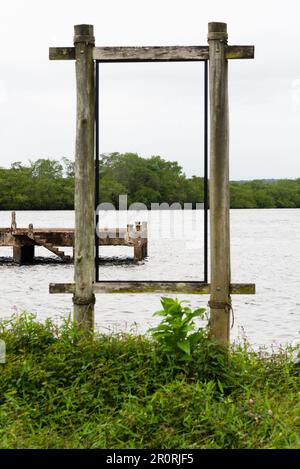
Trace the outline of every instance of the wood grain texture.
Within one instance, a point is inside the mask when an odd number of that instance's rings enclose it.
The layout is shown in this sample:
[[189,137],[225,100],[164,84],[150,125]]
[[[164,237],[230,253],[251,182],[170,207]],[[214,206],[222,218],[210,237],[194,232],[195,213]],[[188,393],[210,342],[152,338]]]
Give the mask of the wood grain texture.
[[52,60],[76,60],[75,47],[52,47],[50,48],[49,49],[49,59]]
[[[94,150],[95,89],[94,82],[93,41],[93,27],[89,25],[77,25],[75,29],[74,41],[76,53],[76,80],[77,102],[76,137],[75,162],[75,238],[74,261],[74,272],[75,288],[73,300],[74,306],[74,319],[83,329],[92,330],[94,326],[94,306],[93,283],[95,279],[95,264],[94,260],[95,238],[95,228],[94,211],[95,189]],[[84,38],[84,42],[80,42],[80,38]]]
[[155,46],[151,47],[94,47],[93,58],[102,62],[155,62],[159,61],[161,62],[176,61],[192,61],[207,60],[209,56],[209,51],[208,46]]
[[[107,282],[103,281],[93,285],[93,291],[95,294],[100,293],[170,293],[197,294],[209,294],[211,290],[211,285],[198,282],[180,282],[176,283],[166,282],[129,282]],[[72,294],[75,290],[75,283],[51,283],[49,287],[50,294]],[[251,295],[255,294],[255,284],[230,284],[230,294],[236,294]]]
[[222,345],[228,345],[230,338],[230,308],[224,305],[230,305],[230,229],[229,210],[230,206],[229,187],[229,121],[228,98],[228,62],[225,57],[227,36],[227,26],[223,23],[209,23],[208,38],[213,38],[216,31],[218,39],[209,39],[209,77],[210,99],[210,180],[209,189],[210,211],[210,239],[211,261],[211,284],[210,301],[215,304],[219,303],[224,304],[223,308],[210,308],[210,336],[214,338]]
[[[102,62],[149,62],[196,61],[207,60],[209,57],[209,50],[208,46],[155,46],[153,47],[95,47],[93,51],[93,58]],[[225,55],[227,59],[254,59],[254,46],[243,46],[235,45],[233,46],[226,46]],[[51,47],[49,50],[49,60],[76,60],[75,47]]]
[[235,45],[233,46],[226,46],[225,53],[226,60],[227,59],[254,59],[255,53],[255,47],[251,45],[252,46],[243,46]]

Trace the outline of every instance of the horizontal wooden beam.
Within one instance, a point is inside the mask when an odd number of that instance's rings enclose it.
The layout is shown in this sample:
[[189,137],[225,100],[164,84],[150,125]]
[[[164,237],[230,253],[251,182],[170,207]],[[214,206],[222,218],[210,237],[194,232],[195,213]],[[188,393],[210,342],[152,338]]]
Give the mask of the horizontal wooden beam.
[[75,55],[75,47],[53,47],[49,48],[49,59],[52,60],[75,60],[76,56]]
[[226,54],[226,59],[254,59],[255,53],[255,47],[253,46],[242,46],[236,45],[234,46],[227,46],[226,49],[225,56]]
[[184,61],[192,61],[207,60],[209,57],[209,51],[208,46],[156,46],[152,47],[95,47],[93,53],[94,59],[103,62],[155,62]]
[[[93,59],[104,63],[109,62],[113,63],[130,62],[166,62],[189,61],[201,61],[209,59],[209,50],[208,46],[156,46],[152,47],[95,47],[93,50]],[[254,46],[227,46],[226,51],[226,59],[250,59],[254,58]],[[75,47],[53,47],[49,49],[49,56],[50,60],[75,60]]]
[[[167,293],[190,294],[210,294],[210,284],[206,284],[201,282],[180,282],[176,283],[170,282],[148,282],[146,281],[138,282],[133,281],[123,282],[114,281],[110,282],[105,281],[94,284],[93,291],[95,294],[112,293]],[[255,294],[255,284],[231,284],[230,289],[230,294],[242,294],[249,295]],[[75,290],[75,283],[51,283],[49,287],[50,293],[67,293],[72,294]]]

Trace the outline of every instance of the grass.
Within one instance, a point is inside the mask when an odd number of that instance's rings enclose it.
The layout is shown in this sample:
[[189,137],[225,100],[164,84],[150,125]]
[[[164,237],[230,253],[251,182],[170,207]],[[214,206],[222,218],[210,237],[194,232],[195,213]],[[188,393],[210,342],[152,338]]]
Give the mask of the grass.
[[41,324],[32,315],[24,314],[0,323],[0,339],[5,340],[7,351],[6,364],[0,364],[0,448],[167,448],[300,448],[300,367],[292,362],[290,349],[271,354],[251,351],[246,342],[232,347],[230,355],[219,349],[204,334],[192,354],[192,360],[181,361],[178,356],[167,353],[161,345],[151,337],[120,334],[83,337],[69,320],[59,327],[49,320]]

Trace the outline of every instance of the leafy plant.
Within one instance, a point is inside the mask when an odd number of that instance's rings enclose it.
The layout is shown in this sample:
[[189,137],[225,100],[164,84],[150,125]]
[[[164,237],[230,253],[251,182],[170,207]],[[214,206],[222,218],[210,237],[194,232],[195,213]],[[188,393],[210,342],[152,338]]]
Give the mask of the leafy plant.
[[177,299],[163,297],[161,301],[164,310],[157,311],[154,315],[163,317],[163,319],[157,327],[149,329],[152,335],[167,353],[175,354],[184,360],[191,360],[192,353],[203,338],[206,337],[206,328],[197,328],[193,318],[203,319],[205,314],[205,308],[199,308],[193,311],[187,306],[183,306],[184,301],[180,301]]
[[[34,315],[25,313],[0,322],[0,339],[6,343],[6,362],[0,366],[0,448],[10,449],[31,448],[41,449],[70,448],[112,448],[175,449],[181,448],[200,449],[300,449],[300,405],[299,395],[300,383],[299,366],[292,361],[293,347],[288,347],[270,355],[264,350],[255,353],[246,342],[231,345],[230,352],[222,357],[220,350],[206,335],[206,330],[202,329],[203,337],[191,350],[193,360],[180,362],[175,354],[162,353],[162,348],[151,337],[126,334],[94,334],[94,341],[82,334],[71,320],[66,318],[59,326],[51,318],[39,323]],[[185,310],[181,304],[175,308]]]

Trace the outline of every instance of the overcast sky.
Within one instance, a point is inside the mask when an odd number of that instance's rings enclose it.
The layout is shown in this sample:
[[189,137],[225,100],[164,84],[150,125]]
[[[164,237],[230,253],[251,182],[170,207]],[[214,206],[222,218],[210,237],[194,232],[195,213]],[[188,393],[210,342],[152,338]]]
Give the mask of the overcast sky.
[[[57,158],[66,157],[73,158],[75,133],[75,86],[74,61],[49,62],[48,57],[48,46],[73,46],[73,24],[87,23],[95,25],[96,46],[185,45],[207,45],[207,22],[212,21],[228,22],[229,44],[255,45],[256,55],[254,60],[230,61],[230,177],[236,179],[300,177],[300,5],[298,1],[254,0],[247,2],[212,0],[87,0],[83,1],[71,0],[34,0],[6,2],[2,0],[0,20],[1,59],[0,64],[0,143],[0,166],[8,167],[13,162],[44,157]],[[103,64],[100,71],[101,139],[101,152],[126,151],[138,152],[142,156],[160,155],[166,159],[179,161],[187,174],[202,174],[203,144],[203,63],[163,64]]]

